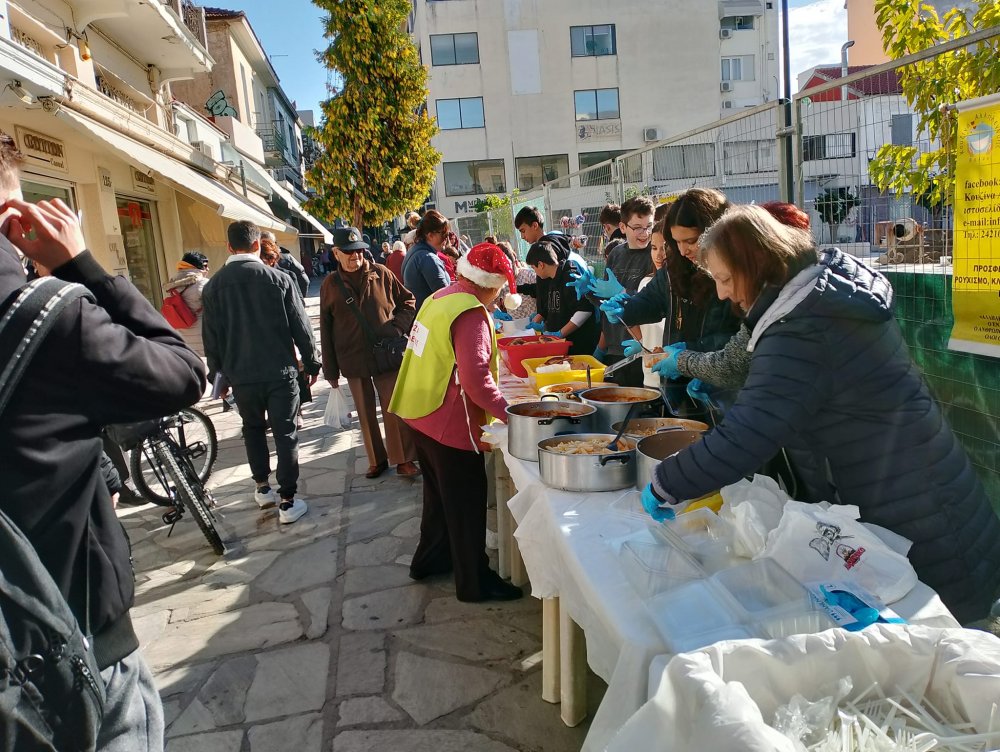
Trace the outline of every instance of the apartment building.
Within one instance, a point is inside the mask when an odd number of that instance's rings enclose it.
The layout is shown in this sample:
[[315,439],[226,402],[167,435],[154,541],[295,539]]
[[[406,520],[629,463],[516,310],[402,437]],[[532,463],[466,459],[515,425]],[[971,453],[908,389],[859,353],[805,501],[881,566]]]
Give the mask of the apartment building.
[[[856,42],[849,52],[851,65],[873,65],[888,62],[889,57],[885,54],[882,44],[881,34],[876,24],[875,13],[875,0],[844,0],[848,18],[848,39]],[[969,8],[976,4],[967,0],[963,2],[943,2],[939,0],[924,0],[924,4],[933,6],[940,16],[954,8]]]
[[212,70],[173,84],[170,89],[174,97],[213,123],[229,138],[221,144],[220,160],[239,166],[242,189],[264,195],[274,213],[298,229],[299,250],[308,253],[319,249],[322,243],[332,243],[332,236],[325,226],[301,207],[307,199],[302,131],[303,124],[294,106],[282,88],[278,77],[246,14],[242,11],[210,7],[205,9],[208,50],[215,62]]
[[428,107],[441,129],[433,144],[443,155],[430,201],[447,215],[463,214],[485,195],[528,191],[661,139],[779,97],[777,2],[758,0],[724,0],[696,3],[684,0],[624,0],[611,4],[594,0],[414,0],[409,27],[429,73]]

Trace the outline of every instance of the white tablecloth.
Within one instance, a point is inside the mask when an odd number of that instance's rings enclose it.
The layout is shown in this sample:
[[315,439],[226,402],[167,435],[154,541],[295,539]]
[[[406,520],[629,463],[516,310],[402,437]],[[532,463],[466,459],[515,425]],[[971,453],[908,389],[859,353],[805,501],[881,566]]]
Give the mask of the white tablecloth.
[[[589,667],[608,684],[608,691],[590,727],[583,752],[603,751],[616,732],[652,696],[649,669],[653,658],[669,652],[641,601],[627,581],[617,554],[624,539],[654,540],[645,520],[617,513],[610,506],[625,494],[639,494],[634,490],[590,494],[559,491],[541,484],[537,463],[522,461],[509,454],[504,435],[500,445],[517,493],[507,503],[518,525],[515,536],[530,579],[533,595],[540,598],[559,597],[561,606],[585,632]],[[921,583],[907,597],[892,606],[899,614],[912,622],[945,627],[958,626],[935,593]]]

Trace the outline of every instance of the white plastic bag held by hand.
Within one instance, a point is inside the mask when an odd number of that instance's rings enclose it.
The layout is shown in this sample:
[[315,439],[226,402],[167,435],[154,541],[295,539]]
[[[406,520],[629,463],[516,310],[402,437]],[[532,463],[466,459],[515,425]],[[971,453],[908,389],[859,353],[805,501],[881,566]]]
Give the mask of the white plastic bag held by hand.
[[761,475],[755,475],[752,482],[743,480],[722,489],[722,495],[725,502],[719,513],[720,517],[731,523],[735,532],[734,543],[734,551],[737,555],[749,558],[759,557],[763,553],[769,533],[778,526],[784,506],[789,498],[772,478]]
[[918,578],[908,559],[891,549],[874,533],[857,520],[858,508],[835,505],[825,508],[820,505],[789,501],[777,529],[769,533],[765,555],[774,559],[803,583],[827,580],[841,580],[857,583],[887,604],[900,600],[916,585]]
[[351,419],[346,402],[339,388],[331,388],[328,399],[324,415],[324,424],[331,427],[339,429],[346,429],[351,427]]

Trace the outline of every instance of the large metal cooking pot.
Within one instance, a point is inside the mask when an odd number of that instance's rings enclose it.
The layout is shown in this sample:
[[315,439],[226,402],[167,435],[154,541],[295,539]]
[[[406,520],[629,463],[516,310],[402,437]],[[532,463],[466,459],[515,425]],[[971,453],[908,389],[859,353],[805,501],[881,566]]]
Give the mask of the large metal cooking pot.
[[594,420],[595,430],[610,430],[613,424],[625,420],[630,408],[634,403],[639,405],[633,415],[639,415],[641,410],[660,399],[660,394],[658,390],[643,388],[609,386],[590,389],[580,393],[580,400],[585,404],[593,405],[597,410]]
[[579,392],[599,386],[605,386],[606,382],[593,382],[589,385],[585,382],[567,382],[565,383],[553,384],[542,387],[538,390],[542,399],[551,398],[550,395],[554,396],[560,400],[580,403]]
[[[703,432],[708,430],[709,426],[702,422],[693,420],[674,418],[633,418],[629,423],[623,435],[630,437],[637,441],[658,432],[678,430],[698,431]],[[612,424],[611,429],[616,432],[621,428],[622,422]]]
[[702,431],[678,430],[655,434],[639,440],[636,449],[637,470],[636,475],[636,486],[641,492],[652,479],[654,471],[661,461],[698,442],[702,437]]
[[635,482],[636,467],[634,441],[627,439],[621,439],[630,449],[609,454],[566,454],[553,451],[550,447],[563,441],[598,439],[608,444],[616,437],[612,434],[579,434],[551,438],[540,441],[537,446],[540,475],[546,485],[568,491],[596,492],[626,489]]
[[538,441],[562,434],[577,434],[593,430],[591,420],[597,409],[587,405],[560,401],[555,398],[543,401],[523,403],[509,406],[506,410],[508,418],[508,448],[512,455],[523,460],[538,462]]

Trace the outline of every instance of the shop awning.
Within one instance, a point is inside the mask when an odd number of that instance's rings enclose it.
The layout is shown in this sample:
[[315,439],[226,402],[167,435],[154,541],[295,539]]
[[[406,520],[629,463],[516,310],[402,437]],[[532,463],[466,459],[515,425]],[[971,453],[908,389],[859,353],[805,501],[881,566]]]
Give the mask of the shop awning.
[[269,184],[274,192],[278,194],[289,206],[290,208],[304,220],[314,227],[321,236],[324,243],[329,245],[333,245],[333,240],[332,233],[318,220],[302,208],[293,195],[283,187],[269,174],[265,171],[261,171],[261,174]]
[[90,137],[96,137],[105,143],[123,160],[139,168],[151,169],[174,186],[177,190],[194,199],[211,207],[220,215],[232,220],[248,220],[261,228],[281,232],[296,232],[294,228],[270,214],[256,207],[246,198],[226,188],[218,181],[199,172],[182,162],[128,137],[83,115],[63,107],[57,114]]

